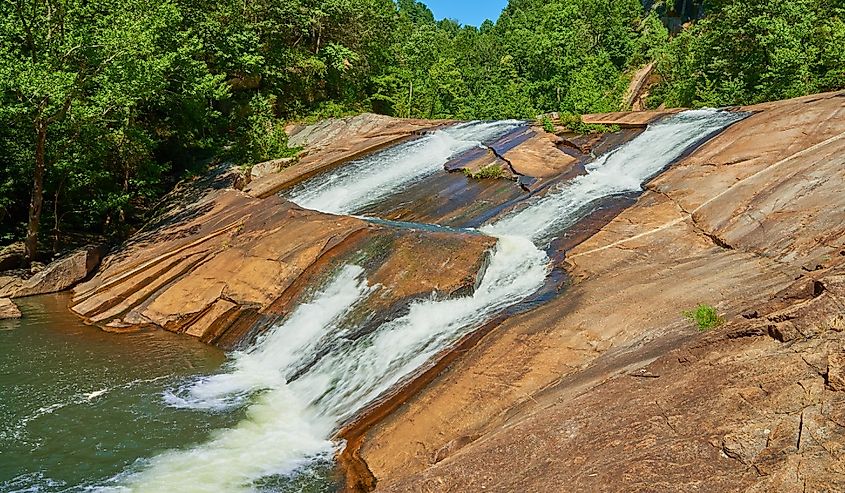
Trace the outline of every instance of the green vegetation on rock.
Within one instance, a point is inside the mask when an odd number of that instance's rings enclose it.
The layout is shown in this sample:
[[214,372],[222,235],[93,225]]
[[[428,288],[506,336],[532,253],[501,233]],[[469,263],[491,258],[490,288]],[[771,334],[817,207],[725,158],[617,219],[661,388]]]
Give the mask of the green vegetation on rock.
[[497,164],[492,164],[484,167],[475,172],[468,169],[463,170],[465,175],[470,178],[475,179],[495,179],[499,178],[503,176],[504,171],[501,165]]
[[706,304],[700,304],[693,310],[684,312],[683,314],[685,318],[695,323],[700,331],[708,331],[721,325],[725,322],[714,307]]

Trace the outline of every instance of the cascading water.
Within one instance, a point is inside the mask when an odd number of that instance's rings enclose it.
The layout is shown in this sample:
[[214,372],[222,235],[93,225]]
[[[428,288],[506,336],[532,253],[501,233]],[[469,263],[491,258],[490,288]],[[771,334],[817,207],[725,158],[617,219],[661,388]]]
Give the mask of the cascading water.
[[[359,266],[344,266],[309,302],[301,305],[285,320],[267,332],[251,349],[233,354],[229,373],[208,377],[166,397],[172,405],[217,410],[224,410],[250,401],[246,418],[235,428],[223,430],[206,443],[187,450],[164,453],[150,460],[142,470],[120,478],[121,491],[229,491],[248,490],[264,477],[287,474],[310,461],[331,456],[335,449],[330,438],[340,425],[399,382],[421,369],[437,354],[505,308],[528,297],[541,287],[548,272],[548,257],[538,247],[586,214],[589,204],[604,197],[641,189],[642,183],[683,154],[691,146],[743,116],[706,109],[682,113],[654,125],[632,141],[588,166],[587,173],[549,191],[544,197],[482,229],[499,240],[481,282],[473,295],[458,299],[415,301],[406,315],[386,322],[367,335],[356,339],[346,338],[351,328],[344,325],[346,315],[373,292]],[[301,205],[336,213],[351,213],[398,190],[417,177],[434,172],[450,156],[512,126],[513,122],[497,124],[469,124],[449,129],[450,146],[443,150],[437,134],[358,162],[352,170],[318,178],[290,196]],[[318,349],[331,348],[303,372],[299,373],[305,360],[312,360]],[[344,198],[338,201],[333,194],[341,192]]]
[[290,200],[305,208],[336,214],[351,214],[377,202],[422,178],[442,170],[444,165],[450,158],[520,126],[522,122],[512,120],[492,122],[469,122],[440,130],[416,140],[381,152],[371,157],[350,163],[338,169],[315,177],[294,188],[287,196]]
[[694,145],[746,116],[742,113],[713,110],[686,111],[649,126],[642,134],[611,152],[602,156],[586,167],[587,173],[558,186],[543,197],[524,208],[481,229],[487,233],[493,235],[508,233],[528,237],[538,242],[547,242],[582,217],[596,201],[609,196],[630,192],[640,191],[645,182],[681,156]]

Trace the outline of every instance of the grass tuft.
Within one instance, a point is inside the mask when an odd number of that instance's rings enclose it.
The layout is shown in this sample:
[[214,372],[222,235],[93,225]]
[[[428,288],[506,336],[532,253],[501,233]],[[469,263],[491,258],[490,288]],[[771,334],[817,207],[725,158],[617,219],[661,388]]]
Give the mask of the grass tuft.
[[714,307],[706,304],[700,304],[693,310],[683,312],[684,317],[695,323],[700,331],[708,331],[721,325],[725,322]]

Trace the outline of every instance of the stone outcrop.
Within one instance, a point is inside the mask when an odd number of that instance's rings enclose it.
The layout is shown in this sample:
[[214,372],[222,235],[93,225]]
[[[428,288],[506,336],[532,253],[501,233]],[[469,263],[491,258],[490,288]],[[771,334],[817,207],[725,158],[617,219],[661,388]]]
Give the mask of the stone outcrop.
[[11,299],[7,298],[0,298],[0,320],[7,319],[14,319],[21,318],[22,315],[19,309]]
[[640,111],[634,112],[618,112],[598,114],[588,114],[582,116],[582,122],[586,124],[592,124],[613,126],[614,125],[623,128],[627,128],[644,127],[653,122],[670,115],[683,111],[680,109],[672,109],[670,110]]
[[69,289],[90,276],[98,266],[105,252],[105,248],[101,246],[88,246],[79,249],[51,263],[28,279],[17,282],[11,280],[6,288],[2,288],[3,292],[7,292],[9,297],[16,298],[60,292]]
[[[840,92],[746,108],[757,113],[728,129],[656,179],[635,204],[567,254],[573,285],[560,297],[534,311],[507,320],[459,358],[421,392],[367,431],[352,453],[385,491],[548,491],[549,485],[569,484],[576,491],[725,491],[837,491],[843,488],[840,456],[842,359],[845,300],[841,285],[845,269],[845,99]],[[711,334],[701,335],[680,314],[700,303],[714,304],[729,323]],[[643,124],[661,116],[656,113],[604,116],[592,123]]]
[[[449,233],[423,235],[418,231],[377,226],[355,218],[329,215],[302,209],[274,195],[263,200],[232,189],[216,191],[192,206],[171,216],[165,225],[136,238],[107,259],[96,276],[75,289],[71,309],[89,321],[119,331],[152,326],[186,334],[228,349],[242,342],[259,321],[284,315],[299,299],[306,287],[329,274],[339,261],[354,260],[368,266],[374,273],[372,283],[381,283],[377,298],[386,310],[403,301],[438,291],[446,295],[471,289],[488,250],[495,241],[482,235]],[[397,264],[404,268],[399,276]]]
[[0,249],[0,272],[17,269],[24,265],[25,255],[25,245],[21,242],[17,242]]
[[304,147],[305,150],[296,166],[284,168],[278,172],[267,174],[251,182],[244,190],[249,195],[259,198],[267,197],[296,184],[322,171],[432,130],[450,122],[442,121],[401,119],[372,114],[363,114],[357,116],[338,119],[331,119],[309,126],[292,126],[287,129],[289,136],[289,145],[296,147]]

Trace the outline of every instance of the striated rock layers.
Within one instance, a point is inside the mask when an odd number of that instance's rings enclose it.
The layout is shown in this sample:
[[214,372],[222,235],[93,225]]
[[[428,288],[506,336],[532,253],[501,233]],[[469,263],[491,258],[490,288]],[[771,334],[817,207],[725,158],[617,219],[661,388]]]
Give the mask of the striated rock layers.
[[[192,336],[224,348],[233,348],[292,308],[345,262],[364,266],[369,283],[377,287],[365,306],[371,325],[406,308],[409,300],[437,293],[446,296],[472,292],[495,239],[478,234],[444,231],[434,232],[374,224],[352,217],[330,215],[302,209],[278,196],[224,188],[199,193],[183,192],[192,200],[176,202],[165,215],[104,261],[97,275],[74,289],[71,309],[90,322],[116,332],[153,326]],[[262,179],[276,187],[302,178],[306,174],[344,163],[353,155],[413,134],[433,124],[365,115],[351,119],[335,120],[302,129],[291,138],[294,144],[306,146],[306,157],[296,166],[267,174]]]
[[[378,491],[845,491],[845,401],[843,369],[845,290],[845,93],[832,93],[751,107],[752,116],[726,130],[653,181],[638,202],[567,254],[573,284],[563,295],[536,310],[505,321],[401,407],[371,428],[351,431],[360,447],[347,453],[350,470],[374,475]],[[714,304],[729,322],[711,333],[701,334],[680,314],[700,303]],[[633,125],[652,120],[652,114],[595,117],[597,123]]]

